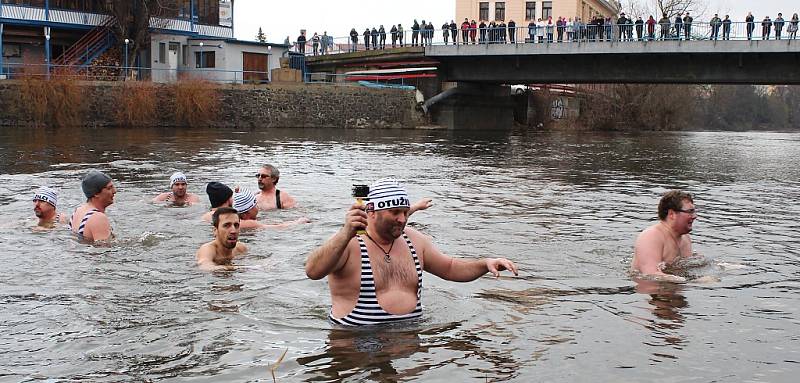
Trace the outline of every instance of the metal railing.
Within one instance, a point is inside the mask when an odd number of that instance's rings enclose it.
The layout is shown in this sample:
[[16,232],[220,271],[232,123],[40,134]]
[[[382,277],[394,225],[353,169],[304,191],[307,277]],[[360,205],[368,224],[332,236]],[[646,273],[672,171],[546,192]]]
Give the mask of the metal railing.
[[54,79],[59,78],[71,78],[82,81],[148,81],[168,83],[177,81],[184,78],[199,79],[220,83],[237,84],[249,83],[261,84],[270,82],[268,71],[227,70],[212,68],[192,68],[186,67],[174,69],[149,68],[133,66],[106,66],[94,65],[88,66],[72,65],[5,63],[1,71],[9,81],[26,77],[33,77]]
[[374,34],[370,31],[368,43],[365,43],[363,31],[354,41],[350,36],[321,38],[318,44],[310,40],[301,45],[294,41],[291,51],[301,53],[309,56],[406,47],[440,45],[516,44],[618,42],[685,41],[722,41],[797,40],[797,22],[785,20],[778,35],[773,19],[769,25],[769,30],[759,20],[752,23],[742,22],[715,22],[699,21],[677,24],[672,20],[668,23],[659,23],[657,19],[649,24],[643,19],[641,24],[632,23],[620,24],[615,23],[599,25],[580,23],[574,23],[561,26],[536,24],[517,24],[514,28],[504,27],[494,27],[458,29],[432,29],[415,32],[405,29],[400,33],[387,32]]

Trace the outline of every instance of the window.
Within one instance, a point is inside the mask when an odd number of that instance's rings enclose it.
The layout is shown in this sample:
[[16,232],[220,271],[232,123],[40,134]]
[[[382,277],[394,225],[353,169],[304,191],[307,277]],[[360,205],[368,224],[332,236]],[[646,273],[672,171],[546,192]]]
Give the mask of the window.
[[543,2],[542,3],[542,19],[547,19],[551,17],[552,17],[552,1],[545,1]]
[[526,2],[525,5],[525,20],[535,20],[536,18],[536,2]]
[[479,5],[479,20],[488,20],[489,18],[489,2],[480,2]]
[[215,68],[215,51],[201,51],[199,52],[195,52],[195,59],[197,68]]
[[158,62],[163,63],[167,62],[166,61],[166,44],[164,43],[159,43],[159,54],[158,52],[159,57]]
[[2,47],[2,56],[9,58],[17,58],[21,57],[21,46],[18,44],[14,44],[4,43]]
[[501,21],[505,19],[505,2],[496,2],[495,5],[495,20],[499,20]]

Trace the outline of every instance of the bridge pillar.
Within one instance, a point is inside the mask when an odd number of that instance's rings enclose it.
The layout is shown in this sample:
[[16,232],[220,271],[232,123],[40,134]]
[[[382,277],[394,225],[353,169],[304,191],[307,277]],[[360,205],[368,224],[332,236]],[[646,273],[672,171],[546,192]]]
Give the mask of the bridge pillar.
[[443,127],[454,130],[504,130],[513,128],[514,114],[514,106],[511,96],[509,87],[500,85],[458,82],[458,92],[435,105],[431,110],[434,122]]

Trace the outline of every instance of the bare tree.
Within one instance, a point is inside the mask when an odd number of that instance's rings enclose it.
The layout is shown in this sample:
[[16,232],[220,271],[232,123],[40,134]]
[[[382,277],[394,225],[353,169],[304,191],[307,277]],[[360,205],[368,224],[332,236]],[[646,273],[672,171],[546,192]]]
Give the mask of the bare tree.
[[632,15],[637,16],[642,16],[652,14],[657,18],[663,14],[667,14],[667,17],[672,18],[678,15],[682,15],[689,11],[695,18],[702,18],[707,11],[708,5],[708,0],[631,0],[622,6]]
[[[123,42],[126,38],[129,42],[130,58],[136,57],[139,51],[146,49],[150,40],[151,28],[163,28],[167,26],[168,19],[178,16],[180,0],[107,0],[103,3],[107,13],[113,16],[117,21],[111,26],[118,42]],[[130,66],[130,63],[125,63],[125,66]]]

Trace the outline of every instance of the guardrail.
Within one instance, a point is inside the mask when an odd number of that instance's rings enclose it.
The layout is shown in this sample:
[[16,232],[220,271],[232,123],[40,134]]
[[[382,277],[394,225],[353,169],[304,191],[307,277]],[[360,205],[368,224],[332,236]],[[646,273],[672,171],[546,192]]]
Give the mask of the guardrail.
[[50,79],[64,77],[85,81],[138,81],[173,82],[183,78],[201,79],[219,83],[242,84],[242,83],[259,84],[269,83],[269,73],[264,71],[225,70],[212,68],[189,68],[169,69],[149,68],[133,66],[100,66],[96,65],[85,67],[77,65],[61,65],[6,63],[0,72],[9,80],[18,79],[25,77],[45,77]]
[[458,29],[429,29],[416,32],[406,29],[401,33],[392,34],[391,32],[372,34],[370,29],[369,42],[365,44],[363,31],[354,41],[350,36],[342,37],[321,36],[318,43],[312,42],[313,36],[304,44],[293,43],[292,51],[302,53],[308,56],[344,53],[358,51],[387,49],[410,46],[449,45],[567,43],[618,42],[639,43],[661,41],[715,41],[796,40],[798,32],[792,26],[799,24],[786,19],[778,35],[773,19],[766,30],[761,21],[748,22],[697,22],[677,24],[672,20],[668,23],[659,24],[657,20],[649,25],[644,19],[643,23],[611,24],[596,25],[577,23],[562,26],[534,24],[517,24],[514,28],[504,27],[494,27]]

